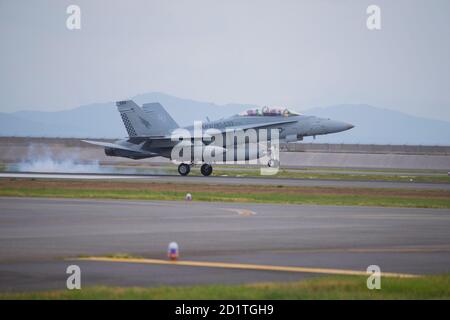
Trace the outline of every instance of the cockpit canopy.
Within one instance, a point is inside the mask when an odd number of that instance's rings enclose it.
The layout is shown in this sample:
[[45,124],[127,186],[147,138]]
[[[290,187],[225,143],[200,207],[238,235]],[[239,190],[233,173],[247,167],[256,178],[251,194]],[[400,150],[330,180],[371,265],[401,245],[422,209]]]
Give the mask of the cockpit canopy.
[[286,108],[272,107],[268,107],[266,106],[262,108],[251,109],[242,112],[237,115],[240,116],[282,116],[286,117],[293,116],[297,116],[301,114],[299,113]]

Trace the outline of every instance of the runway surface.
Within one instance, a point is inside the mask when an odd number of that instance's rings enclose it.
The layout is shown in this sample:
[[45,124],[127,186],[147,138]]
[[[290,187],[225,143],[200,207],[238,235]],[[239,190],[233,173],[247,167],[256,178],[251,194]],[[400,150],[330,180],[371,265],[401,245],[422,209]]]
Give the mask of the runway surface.
[[11,172],[0,172],[0,178],[17,178],[40,179],[64,179],[87,180],[113,180],[157,182],[217,184],[246,185],[275,185],[312,187],[316,186],[323,187],[342,187],[365,188],[383,188],[416,189],[450,190],[450,184],[440,183],[428,183],[389,181],[356,181],[309,179],[274,178],[254,177],[236,177],[214,176],[207,177],[199,176],[159,175],[149,175],[105,174],[82,174],[60,173],[33,173]]
[[194,261],[310,268],[343,269],[364,271],[370,265],[379,265],[383,272],[422,274],[450,272],[450,210],[429,209],[284,205],[143,201],[19,198],[0,198],[0,292],[52,289],[65,289],[67,265],[78,264],[82,272],[82,286],[99,285],[132,286],[181,285],[216,283],[249,283],[261,281],[293,281],[318,275],[310,272],[292,272],[155,264],[141,264],[87,261],[70,261],[64,259],[83,255],[105,255],[122,252],[141,256],[151,259],[166,259],[166,247],[171,240],[179,242],[182,261]]

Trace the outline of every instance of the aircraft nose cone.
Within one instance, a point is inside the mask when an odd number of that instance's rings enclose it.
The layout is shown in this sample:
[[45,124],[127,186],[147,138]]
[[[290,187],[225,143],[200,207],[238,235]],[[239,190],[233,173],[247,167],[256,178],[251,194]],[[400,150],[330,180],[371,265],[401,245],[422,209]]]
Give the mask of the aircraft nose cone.
[[354,128],[354,125],[344,122],[330,120],[329,127],[330,131],[333,132],[339,132],[348,130]]
[[346,124],[346,128],[343,130],[348,130],[354,128],[354,125],[347,123]]

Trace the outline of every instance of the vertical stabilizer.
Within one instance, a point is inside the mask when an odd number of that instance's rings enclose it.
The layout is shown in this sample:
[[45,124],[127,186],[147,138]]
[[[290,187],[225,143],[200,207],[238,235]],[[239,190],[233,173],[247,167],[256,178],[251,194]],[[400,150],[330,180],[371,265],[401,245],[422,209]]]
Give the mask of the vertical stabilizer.
[[133,100],[127,100],[125,101],[120,101],[116,102],[117,108],[121,115],[123,122],[130,137],[143,136],[162,136],[169,135],[174,129],[178,128],[178,126],[171,116],[166,112],[161,104],[157,103],[153,103],[145,104],[142,109]]

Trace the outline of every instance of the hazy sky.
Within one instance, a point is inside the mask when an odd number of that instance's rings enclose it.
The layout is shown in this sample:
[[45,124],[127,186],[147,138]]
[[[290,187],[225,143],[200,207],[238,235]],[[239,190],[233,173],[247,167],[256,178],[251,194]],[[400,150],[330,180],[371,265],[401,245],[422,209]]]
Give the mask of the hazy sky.
[[[346,103],[364,103],[428,117],[450,120],[450,0],[417,1],[341,0],[280,1],[218,0],[102,1],[98,0],[46,1],[0,0],[0,41],[1,45],[0,74],[0,110],[8,112],[25,109],[44,110],[62,110],[84,104],[122,99],[141,93],[159,91],[185,98],[220,103],[236,102],[266,105],[284,105],[300,110],[312,107]],[[366,9],[369,4],[380,5],[382,30],[370,32],[366,27]],[[70,31],[66,27],[66,7],[75,3],[81,7],[81,30]]]

